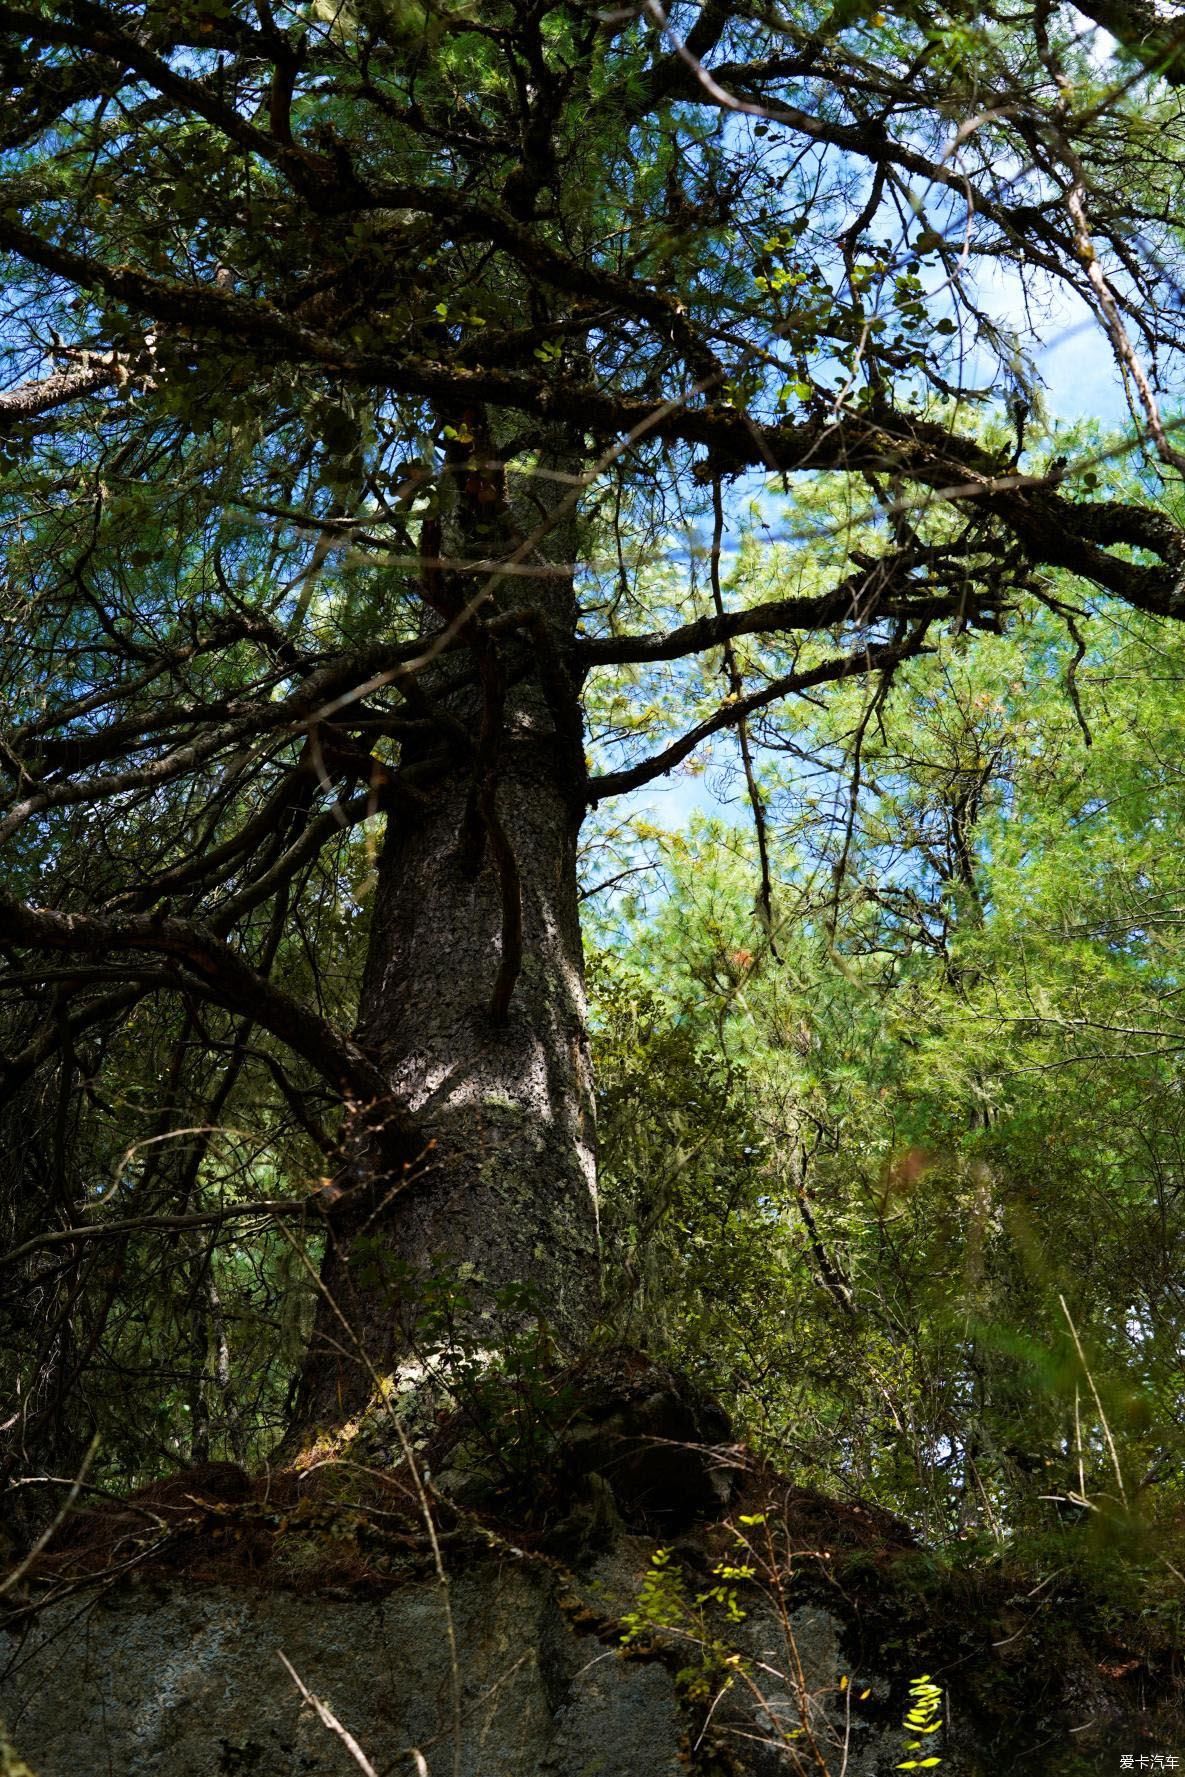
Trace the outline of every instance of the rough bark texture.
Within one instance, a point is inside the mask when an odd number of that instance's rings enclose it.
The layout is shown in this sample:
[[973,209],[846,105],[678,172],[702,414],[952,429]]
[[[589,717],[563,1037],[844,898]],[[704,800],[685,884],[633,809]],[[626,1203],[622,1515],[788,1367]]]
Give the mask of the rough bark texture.
[[[586,1329],[598,1294],[598,1251],[593,1108],[577,898],[576,845],[584,803],[584,760],[577,687],[566,671],[576,625],[570,480],[524,475],[506,487],[490,439],[480,433],[447,476],[444,519],[426,532],[424,577],[435,626],[452,621],[483,587],[484,577],[456,571],[448,563],[522,556],[531,576],[491,579],[484,618],[532,609],[531,620],[492,633],[468,623],[472,648],[435,661],[419,678],[421,691],[451,723],[456,747],[426,800],[392,818],[381,855],[357,1035],[388,1083],[393,1102],[412,1111],[427,1144],[402,1179],[386,1171],[373,1141],[358,1161],[358,1208],[338,1217],[322,1279],[379,1372],[388,1371],[413,1341],[422,1280],[443,1273],[459,1278],[471,1305],[460,1309],[458,1331],[497,1342],[490,1310],[507,1286],[529,1286],[561,1339]],[[297,1419],[308,1427],[354,1407],[370,1385],[369,1367],[351,1356],[339,1316],[322,1302]],[[417,768],[429,762],[408,742],[400,763]],[[550,522],[548,534],[524,553],[524,538]]]

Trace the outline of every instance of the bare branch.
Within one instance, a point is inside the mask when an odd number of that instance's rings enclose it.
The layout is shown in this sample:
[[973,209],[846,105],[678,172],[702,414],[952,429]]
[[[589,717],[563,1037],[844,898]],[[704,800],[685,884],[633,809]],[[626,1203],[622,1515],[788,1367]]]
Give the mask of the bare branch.
[[592,777],[588,785],[588,799],[591,804],[633,789],[675,768],[712,734],[735,725],[759,709],[788,696],[800,694],[819,685],[869,673],[887,671],[923,651],[924,630],[919,630],[907,641],[871,648],[863,653],[829,659],[812,668],[786,674],[737,701],[724,704],[715,713],[660,752],[624,770]]
[[180,1215],[143,1215],[49,1231],[33,1237],[0,1255],[0,1267],[14,1264],[35,1252],[100,1240],[124,1238],[142,1233],[179,1231],[207,1227],[217,1228],[229,1221],[260,1218],[307,1217],[311,1208],[323,1214],[328,1203],[315,1191],[307,1197],[230,1204],[211,1211]]

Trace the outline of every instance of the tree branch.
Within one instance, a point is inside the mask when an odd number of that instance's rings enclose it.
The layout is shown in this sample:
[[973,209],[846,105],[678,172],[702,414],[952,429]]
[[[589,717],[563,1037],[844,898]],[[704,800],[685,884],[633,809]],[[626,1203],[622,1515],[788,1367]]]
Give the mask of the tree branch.
[[110,387],[126,379],[127,372],[115,362],[82,365],[35,380],[28,381],[0,394],[0,436],[20,424],[39,417],[57,407],[103,388]]
[[1166,16],[1147,0],[1075,0],[1077,10],[1110,33],[1123,48],[1138,59],[1148,69],[1174,85],[1185,85],[1185,25]]
[[[0,217],[0,248],[7,248],[84,288],[98,288],[146,314],[236,337],[245,346],[266,346],[284,358],[331,370],[346,381],[441,400],[449,411],[483,400],[552,420],[568,418],[583,428],[708,448],[711,471],[732,474],[754,467],[786,472],[887,470],[927,487],[934,497],[991,511],[1011,528],[1033,559],[1080,574],[1139,609],[1178,618],[1185,598],[1185,534],[1161,514],[1119,502],[1073,502],[1057,491],[1056,481],[1003,471],[1000,458],[974,440],[951,434],[944,426],[890,411],[870,417],[850,413],[766,426],[728,404],[704,405],[700,386],[661,404],[544,374],[534,375],[438,362],[410,354],[352,354],[340,341],[302,326],[269,303],[244,298],[218,288],[157,279],[127,266],[114,267],[62,248],[5,216]],[[1114,556],[1090,539],[1106,532],[1110,542],[1153,549],[1165,566],[1139,565]],[[629,280],[613,276],[617,285],[637,296]],[[704,388],[720,380],[716,371],[700,381]]]
[[[742,635],[771,635],[797,631],[813,632],[839,625],[866,626],[878,618],[897,617],[909,620],[930,620],[952,615],[967,617],[967,593],[928,595],[922,587],[893,596],[888,589],[896,571],[952,557],[957,552],[947,547],[930,551],[906,548],[877,562],[873,568],[862,567],[825,594],[809,597],[787,597],[730,612],[719,610],[670,631],[633,636],[612,636],[581,639],[574,652],[582,668],[673,660],[721,646]],[[983,606],[990,602],[985,594],[976,601]]]
[[217,1001],[239,1012],[246,1012],[322,1074],[351,1106],[372,1105],[388,1096],[383,1076],[357,1043],[257,972],[235,950],[203,926],[180,918],[145,915],[110,918],[31,907],[0,891],[0,912],[9,941],[40,951],[106,955],[118,950],[172,956],[193,972]]
[[175,1215],[146,1215],[52,1231],[33,1237],[0,1255],[0,1267],[11,1265],[34,1252],[83,1241],[124,1237],[141,1232],[181,1230],[206,1226],[219,1226],[227,1220],[257,1216],[280,1217],[307,1216],[311,1204],[323,1214],[327,1203],[317,1192],[307,1198],[270,1200],[230,1205],[214,1211]]
[[791,672],[736,701],[728,703],[662,751],[624,770],[593,777],[587,785],[587,800],[592,803],[629,791],[673,769],[714,733],[737,724],[756,711],[784,697],[797,694],[821,684],[840,681],[860,674],[887,671],[923,651],[924,625],[905,641],[871,648],[863,653],[826,660],[813,668]]

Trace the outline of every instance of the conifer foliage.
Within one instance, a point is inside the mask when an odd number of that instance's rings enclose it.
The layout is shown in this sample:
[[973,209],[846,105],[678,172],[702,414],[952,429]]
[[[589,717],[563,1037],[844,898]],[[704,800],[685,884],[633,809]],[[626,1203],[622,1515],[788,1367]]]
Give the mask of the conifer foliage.
[[[989,961],[954,957],[948,927],[984,932],[982,813],[1006,803],[1017,725],[1062,722],[1043,695],[1015,717],[1016,691],[988,692],[978,767],[971,736],[884,764],[893,700],[937,698],[923,671],[984,640],[987,675],[1052,676],[1084,749],[1102,719],[1088,692],[1100,623],[1132,624],[1151,650],[1185,611],[1185,550],[1171,394],[1181,340],[1182,33],[1169,12],[1127,0],[1013,6],[613,4],[574,0],[30,2],[0,8],[4,393],[0,393],[4,653],[0,665],[3,1268],[22,1299],[4,1327],[16,1465],[74,1472],[97,1424],[112,1466],[145,1475],[177,1454],[252,1456],[292,1418],[307,1425],[369,1384],[322,1313],[307,1361],[310,1253],[378,1366],[394,1360],[431,1304],[438,1261],[464,1273],[469,1324],[524,1289],[571,1344],[596,1320],[627,1211],[612,1197],[598,1225],[577,877],[580,828],[628,874],[647,840],[627,796],[727,747],[754,822],[753,918],[723,961],[732,983],[822,931],[835,948],[851,881],[863,881],[862,937],[939,958],[925,993],[980,994]],[[1049,421],[1037,359],[1053,330],[1088,324],[1114,358],[1133,422],[1118,444]],[[848,798],[826,831],[785,815],[794,758],[833,772]],[[831,886],[788,935],[789,845],[826,854]],[[816,1277],[841,1321],[859,1312],[859,1291],[832,1260],[799,1182]],[[759,1013],[800,1062],[816,1038],[807,1008]],[[703,1080],[723,1108],[737,1084],[718,1051]],[[822,1119],[825,1078],[794,1087]]]

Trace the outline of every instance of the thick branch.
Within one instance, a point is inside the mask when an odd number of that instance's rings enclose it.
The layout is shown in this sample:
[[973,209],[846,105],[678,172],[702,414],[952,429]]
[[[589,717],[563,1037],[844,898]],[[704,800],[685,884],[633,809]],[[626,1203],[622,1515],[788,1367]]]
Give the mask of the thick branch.
[[312,1065],[353,1105],[371,1105],[386,1097],[384,1078],[360,1047],[328,1022],[262,976],[233,949],[205,927],[187,920],[146,916],[107,918],[31,907],[0,892],[0,912],[8,941],[42,951],[106,955],[119,950],[171,956],[193,972],[217,1001],[239,1012],[249,1012],[261,1025]]
[[55,373],[42,379],[32,380],[0,394],[0,435],[13,426],[36,418],[57,407],[120,381],[121,373],[116,363],[86,365]]
[[[281,701],[233,699],[187,713],[186,721],[196,732],[195,738],[141,765],[73,781],[39,784],[0,821],[0,841],[5,840],[29,819],[49,808],[91,803],[131,790],[155,788],[186,774],[230,748],[238,748],[246,738],[272,734],[296,735],[358,701],[383,684],[413,690],[418,658],[424,657],[423,643],[381,645],[343,655],[312,672],[301,686]],[[127,723],[132,730],[150,729],[156,719],[150,716]],[[95,747],[101,750],[107,737],[95,737]],[[207,726],[212,717],[218,725]]]
[[1111,34],[1121,46],[1145,65],[1173,85],[1185,84],[1185,27],[1182,22],[1165,16],[1151,0],[1075,0],[1076,9]]
[[[864,625],[883,617],[929,620],[952,615],[968,618],[968,594],[962,589],[956,594],[928,594],[920,584],[912,597],[907,586],[890,595],[885,592],[896,570],[952,552],[906,550],[878,561],[872,569],[862,568],[825,594],[765,601],[750,608],[704,616],[668,632],[591,638],[578,642],[575,656],[583,667],[676,660],[726,644],[738,636],[812,632],[842,624]],[[979,595],[978,604],[989,603],[985,595]]]
[[[60,247],[7,217],[0,217],[0,245],[84,288],[98,288],[157,319],[201,327],[245,345],[268,345],[285,358],[331,370],[348,381],[441,400],[448,410],[483,401],[616,434],[706,446],[726,473],[753,467],[791,472],[889,470],[916,480],[947,500],[989,506],[1013,528],[1038,560],[1070,568],[1144,609],[1177,616],[1185,567],[1185,540],[1174,526],[1168,586],[1161,571],[1122,561],[1086,541],[1096,530],[1099,511],[1113,515],[1111,540],[1165,552],[1164,517],[1131,505],[1076,505],[1045,479],[1001,472],[1001,460],[977,441],[952,435],[944,426],[891,412],[868,418],[852,414],[765,426],[729,404],[702,405],[695,390],[661,404],[558,378],[438,362],[409,354],[352,354],[337,340],[302,326],[269,303],[241,297],[215,287],[157,279],[127,266],[115,267]],[[630,290],[629,280],[613,280]]]

